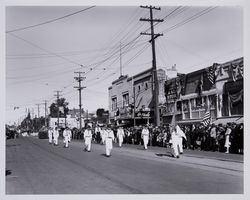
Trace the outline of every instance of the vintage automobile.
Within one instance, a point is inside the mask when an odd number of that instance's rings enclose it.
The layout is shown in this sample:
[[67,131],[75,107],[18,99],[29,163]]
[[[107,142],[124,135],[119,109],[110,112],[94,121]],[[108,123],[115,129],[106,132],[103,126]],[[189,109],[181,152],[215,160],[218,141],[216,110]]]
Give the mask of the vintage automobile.
[[38,134],[38,138],[41,139],[48,139],[48,128],[47,127],[43,127],[39,130]]

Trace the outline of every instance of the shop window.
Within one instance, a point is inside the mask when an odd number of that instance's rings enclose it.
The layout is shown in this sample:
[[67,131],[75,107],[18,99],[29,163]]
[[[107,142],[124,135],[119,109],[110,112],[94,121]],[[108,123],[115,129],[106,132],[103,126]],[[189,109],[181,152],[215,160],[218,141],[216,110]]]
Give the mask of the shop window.
[[117,108],[117,97],[113,97],[112,100],[112,110],[116,110]]
[[177,112],[181,112],[182,110],[181,102],[179,102],[181,101],[177,102]]
[[127,93],[122,95],[123,101],[123,107],[125,107],[129,105],[129,94]]
[[196,99],[196,106],[197,108],[202,106],[202,99],[203,98],[199,97],[197,98]]
[[216,107],[216,96],[214,95],[210,95],[209,97],[210,109],[215,109]]
[[188,100],[186,100],[182,102],[183,104],[183,111],[185,112],[189,112],[189,104]]

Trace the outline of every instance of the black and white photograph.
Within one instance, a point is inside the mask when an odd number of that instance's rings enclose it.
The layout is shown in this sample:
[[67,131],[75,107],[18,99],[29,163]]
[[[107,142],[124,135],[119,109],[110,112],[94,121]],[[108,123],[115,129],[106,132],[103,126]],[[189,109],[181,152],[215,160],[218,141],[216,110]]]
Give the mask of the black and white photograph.
[[127,5],[107,4],[56,5],[8,4],[4,5],[5,17],[3,30],[5,42],[4,56],[5,64],[5,80],[4,148],[4,196],[35,195],[150,195],[178,195],[182,194],[191,195],[231,195],[229,199],[242,199],[248,190],[244,187],[245,171],[245,132],[244,116],[245,112],[244,91],[245,72],[244,41],[244,4],[200,4],[156,4],[148,2],[130,5],[128,1]]

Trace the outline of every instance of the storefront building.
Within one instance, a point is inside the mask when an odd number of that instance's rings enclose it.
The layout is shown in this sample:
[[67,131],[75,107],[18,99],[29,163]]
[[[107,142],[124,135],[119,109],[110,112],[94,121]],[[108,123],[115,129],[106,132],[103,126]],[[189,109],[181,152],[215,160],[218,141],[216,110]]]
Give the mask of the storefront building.
[[166,81],[165,86],[165,91],[166,101],[165,105],[161,107],[161,123],[164,124],[176,123],[183,124],[190,124],[201,123],[206,111],[210,111],[211,118],[214,123],[238,122],[243,122],[243,58],[239,58],[222,64],[215,63],[211,66],[188,74],[180,74],[175,78]]
[[[153,114],[154,106],[153,97],[152,69],[148,69],[132,77],[124,76],[119,77],[118,79],[112,82],[112,86],[109,89],[109,104],[110,122],[113,123],[131,126],[132,125],[137,125],[149,123],[153,123]],[[166,79],[166,75],[164,70],[160,69],[157,72],[159,87],[159,104],[164,104],[165,102],[164,84]]]

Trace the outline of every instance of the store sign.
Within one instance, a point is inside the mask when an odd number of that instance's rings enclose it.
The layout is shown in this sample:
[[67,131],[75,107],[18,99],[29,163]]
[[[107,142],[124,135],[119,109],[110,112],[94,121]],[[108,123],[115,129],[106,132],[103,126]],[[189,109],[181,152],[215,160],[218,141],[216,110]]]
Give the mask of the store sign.
[[131,117],[131,109],[128,107],[123,107],[125,108],[121,108],[119,109],[120,115],[120,117],[125,118]]
[[144,118],[149,118],[153,115],[153,111],[139,111],[135,113],[136,118],[137,117]]
[[166,95],[165,93],[166,98],[166,102],[167,104],[174,103],[177,98],[177,88],[175,84],[173,83],[168,83],[165,88],[165,91]]

